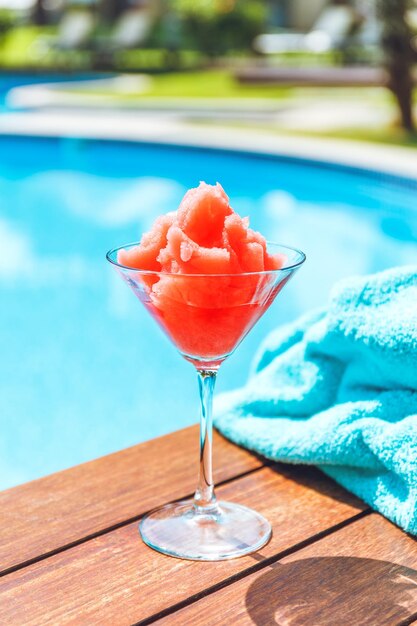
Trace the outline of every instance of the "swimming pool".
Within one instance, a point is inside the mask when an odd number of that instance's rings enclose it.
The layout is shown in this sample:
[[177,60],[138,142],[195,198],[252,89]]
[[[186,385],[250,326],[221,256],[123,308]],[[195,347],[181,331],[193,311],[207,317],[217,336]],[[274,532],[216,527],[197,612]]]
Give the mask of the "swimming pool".
[[0,332],[2,352],[0,363],[0,488],[10,486],[196,422],[197,392],[193,369],[178,354],[105,260],[106,250],[134,239],[149,226],[156,215],[176,207],[186,189],[202,180],[222,182],[236,210],[251,217],[252,226],[266,233],[269,239],[299,247],[307,253],[308,261],[272,308],[221,370],[218,391],[243,383],[247,375],[250,361],[262,337],[272,327],[326,301],[330,286],[342,276],[376,271],[396,264],[415,262],[417,253],[416,182],[364,171],[294,159],[213,150],[112,141],[0,136]]
[[[10,109],[7,101],[7,97],[10,91],[16,87],[49,83],[56,83],[76,81],[92,80],[97,78],[97,74],[87,73],[89,72],[79,73],[56,73],[52,72],[46,73],[26,73],[24,72],[16,73],[0,72],[0,111],[5,111]],[[110,74],[101,76],[112,76]]]

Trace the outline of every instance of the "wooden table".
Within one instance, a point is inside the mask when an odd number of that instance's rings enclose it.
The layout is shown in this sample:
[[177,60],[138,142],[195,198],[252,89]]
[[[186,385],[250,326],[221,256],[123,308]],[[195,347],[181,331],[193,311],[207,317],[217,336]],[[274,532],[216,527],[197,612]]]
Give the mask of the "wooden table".
[[152,507],[192,494],[195,484],[198,430],[193,427],[0,493],[0,560],[2,575],[0,582],[0,624],[9,626],[78,624],[115,626],[137,624],[212,626],[242,624],[293,626],[404,626],[417,622],[417,546],[415,541],[312,468],[272,465],[229,443],[217,434],[215,438],[215,468],[218,496],[254,507],[271,521],[274,535],[269,544],[257,553],[235,560],[215,563],[183,561],[158,554],[141,543],[137,528],[140,517]]

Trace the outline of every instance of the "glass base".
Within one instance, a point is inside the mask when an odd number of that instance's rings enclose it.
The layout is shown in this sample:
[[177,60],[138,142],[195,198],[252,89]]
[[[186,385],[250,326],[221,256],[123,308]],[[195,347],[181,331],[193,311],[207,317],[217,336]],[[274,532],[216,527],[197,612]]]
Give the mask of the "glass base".
[[220,501],[208,511],[195,506],[193,500],[188,500],[167,505],[151,512],[141,520],[139,530],[143,540],[150,547],[164,554],[184,559],[215,561],[236,558],[253,552],[259,549],[267,543],[271,536],[272,532],[269,522],[262,516],[255,511],[241,505]]

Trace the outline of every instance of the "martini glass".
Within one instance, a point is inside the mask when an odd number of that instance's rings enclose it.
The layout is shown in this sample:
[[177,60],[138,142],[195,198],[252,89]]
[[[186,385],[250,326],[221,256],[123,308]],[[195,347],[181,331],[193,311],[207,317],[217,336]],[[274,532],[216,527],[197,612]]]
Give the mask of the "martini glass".
[[271,537],[271,525],[259,513],[239,504],[216,500],[212,475],[212,408],[214,387],[219,367],[233,351],[270,306],[279,292],[305,260],[305,255],[299,250],[276,244],[268,244],[269,253],[282,255],[284,263],[280,270],[235,274],[181,274],[146,271],[124,266],[118,262],[118,251],[139,245],[135,243],[108,251],[107,258],[181,353],[197,370],[201,405],[199,474],[197,488],[193,499],[168,504],[151,512],[142,519],[139,529],[143,540],[150,547],[162,553],[183,559],[215,561],[229,559],[248,554],[261,548]]

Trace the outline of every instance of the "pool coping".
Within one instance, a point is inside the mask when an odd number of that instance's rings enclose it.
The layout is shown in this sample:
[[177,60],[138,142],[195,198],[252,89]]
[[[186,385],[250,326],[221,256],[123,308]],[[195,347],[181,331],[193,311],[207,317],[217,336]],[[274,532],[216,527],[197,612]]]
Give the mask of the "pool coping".
[[199,149],[213,149],[232,152],[309,161],[318,165],[349,168],[376,175],[388,175],[410,181],[417,181],[417,153],[416,149],[347,140],[326,139],[282,134],[273,134],[262,131],[209,125],[205,126],[188,123],[171,117],[146,114],[142,112],[98,111],[87,113],[83,111],[50,111],[44,112],[5,113],[0,116],[0,135],[11,136],[63,137],[127,141],[158,145],[189,147]]

